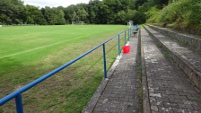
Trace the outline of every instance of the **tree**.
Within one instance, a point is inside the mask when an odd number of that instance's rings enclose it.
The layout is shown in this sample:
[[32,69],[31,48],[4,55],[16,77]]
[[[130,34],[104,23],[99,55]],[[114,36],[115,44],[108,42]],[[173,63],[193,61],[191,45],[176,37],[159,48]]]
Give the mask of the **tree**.
[[76,20],[77,16],[76,11],[76,6],[75,5],[71,5],[67,7],[64,9],[64,17],[67,23],[71,23],[71,22]]
[[135,6],[134,7],[137,11],[138,7],[142,5],[146,2],[148,1],[146,0],[135,0],[134,3]]
[[0,0],[0,22],[3,24],[20,24],[24,23],[26,19],[25,16],[25,8],[23,4],[20,0]]
[[29,24],[38,24],[42,25],[47,24],[46,20],[45,20],[43,15],[41,11],[40,12],[39,8],[31,5],[26,5],[26,22]]
[[117,15],[116,23],[119,24],[126,24],[126,20],[127,22],[126,17],[127,15],[125,11],[123,10],[122,10],[118,12]]
[[88,6],[88,15],[89,13],[88,19],[90,23],[92,23],[96,24],[100,23],[101,15],[100,16],[101,11],[101,7],[102,1],[98,0],[92,0],[94,1],[90,0]]
[[78,20],[78,16],[76,12],[74,11],[71,17],[72,19],[72,21],[77,21]]
[[136,15],[138,11],[137,10],[133,10],[129,9],[127,13],[126,21],[128,22],[130,20],[134,20],[135,19],[135,15]]
[[44,14],[45,18],[48,23],[48,24],[53,25],[62,25],[66,23],[65,19],[64,18],[64,14],[63,10],[55,8],[45,7],[44,10]]
[[167,6],[169,1],[167,0],[148,0],[147,4],[148,3],[149,4],[149,8],[154,7],[152,6],[157,6],[158,9],[162,9],[166,4]]
[[151,7],[156,6],[160,9],[161,8],[168,3],[168,0],[90,0],[88,4],[83,4],[83,3],[75,5],[71,5],[67,7],[62,7],[62,6],[50,8],[51,7],[47,7],[39,9],[39,7],[29,5],[25,6],[22,4],[24,3],[19,0],[0,0],[0,23],[3,24],[19,24],[23,23],[36,24],[40,24],[61,25],[68,23],[68,24],[72,22],[73,21],[84,21],[85,23],[100,24],[124,24],[129,20],[135,19],[137,23],[137,21],[135,16],[143,18],[139,19],[144,21],[144,18],[146,18],[145,12],[147,12]]
[[85,20],[88,15],[88,13],[83,9],[81,9],[80,12],[80,18],[83,22]]

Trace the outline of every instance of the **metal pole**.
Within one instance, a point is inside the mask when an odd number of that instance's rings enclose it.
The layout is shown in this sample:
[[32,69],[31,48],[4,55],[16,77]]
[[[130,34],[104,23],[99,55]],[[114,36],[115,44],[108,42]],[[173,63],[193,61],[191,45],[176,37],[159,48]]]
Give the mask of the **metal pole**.
[[120,56],[121,51],[120,50],[120,34],[118,34],[118,55]]
[[130,37],[130,32],[128,28],[128,40],[130,39],[129,35]]
[[124,37],[124,42],[126,46],[126,32],[125,30]]
[[104,78],[107,79],[107,69],[106,65],[107,67],[106,61],[106,57],[105,44],[103,44],[103,62],[104,66],[103,64],[104,68]]
[[21,94],[19,94],[15,97],[16,109],[17,113],[23,113],[23,109],[22,98]]

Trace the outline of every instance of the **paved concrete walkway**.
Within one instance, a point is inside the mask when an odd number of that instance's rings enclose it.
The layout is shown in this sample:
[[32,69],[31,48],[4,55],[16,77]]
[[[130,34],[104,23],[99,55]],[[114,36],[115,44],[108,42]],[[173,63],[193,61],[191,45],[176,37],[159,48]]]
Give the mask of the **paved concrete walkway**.
[[133,113],[138,112],[138,97],[139,85],[139,81],[137,71],[137,66],[136,62],[137,52],[138,39],[136,35],[135,37],[130,38],[130,42],[129,44],[131,48],[131,50],[130,54],[124,54],[120,60],[120,61],[109,81],[96,106],[93,112],[96,113]]
[[130,54],[123,54],[121,59],[107,82],[104,79],[100,85],[96,92],[83,111],[83,113],[92,113],[90,112],[97,113],[134,113],[139,112],[138,110],[139,106],[138,101],[139,101],[138,97],[139,85],[139,81],[137,71],[137,64],[136,62],[137,56],[138,38],[136,34],[135,36],[130,38],[130,40],[129,44],[131,48],[131,50]]
[[193,86],[186,75],[174,64],[172,60],[165,58],[161,51],[159,50],[147,32],[146,32],[143,28],[141,32],[142,36],[142,45],[144,53],[144,57],[145,67],[146,72],[148,88],[150,107],[151,105],[151,112],[154,113],[201,113],[201,95],[197,89]]
[[194,50],[189,48],[190,47],[182,46],[176,42],[176,41],[172,39],[167,36],[166,36],[161,33],[154,30],[149,27],[146,28],[159,40],[166,46],[171,50],[178,54],[181,57],[188,62],[199,71],[201,72],[201,52],[199,51]]

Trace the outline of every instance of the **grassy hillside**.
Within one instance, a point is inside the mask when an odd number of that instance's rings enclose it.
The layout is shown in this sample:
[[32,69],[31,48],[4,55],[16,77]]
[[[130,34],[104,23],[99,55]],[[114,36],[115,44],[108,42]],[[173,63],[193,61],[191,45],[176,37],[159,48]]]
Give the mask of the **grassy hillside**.
[[[97,25],[72,26],[35,26],[13,27],[4,27],[0,28],[0,84],[0,98],[36,79],[71,60],[114,35],[128,28],[126,26],[114,25],[103,25],[95,26]],[[64,112],[73,113],[80,112],[93,94],[103,77],[102,54],[102,48],[101,48],[64,70],[28,91],[23,94],[23,101],[25,108],[25,112],[32,113],[41,112],[39,113],[52,112]],[[118,54],[116,48],[117,40],[113,40],[106,45],[108,53],[107,56],[108,69]],[[0,107],[0,112],[15,112],[14,101],[12,101]]]
[[196,33],[194,32],[201,34],[201,1],[199,0],[175,0],[175,2],[171,3],[169,3],[169,5],[165,7],[161,10],[159,10],[155,7],[153,7],[146,13],[148,16],[149,17],[148,22],[151,23],[158,23],[163,25],[164,27],[165,25],[169,26],[182,30],[188,30],[189,32]]

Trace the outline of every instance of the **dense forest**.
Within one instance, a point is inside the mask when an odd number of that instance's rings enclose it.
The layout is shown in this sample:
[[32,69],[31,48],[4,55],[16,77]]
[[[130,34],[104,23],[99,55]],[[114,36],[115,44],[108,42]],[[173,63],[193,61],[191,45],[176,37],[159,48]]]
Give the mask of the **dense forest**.
[[147,22],[154,23],[158,23],[166,25],[171,25],[182,29],[189,28],[187,29],[201,30],[201,0],[90,0],[88,4],[83,4],[71,5],[67,7],[61,7],[63,6],[55,7],[48,7],[40,8],[36,6],[28,5],[24,5],[22,0],[0,0],[0,25],[27,24],[52,25],[59,25],[70,24],[74,21],[83,21],[88,24],[126,24],[129,20],[133,20],[135,24],[136,23],[141,24]]
[[84,21],[85,23],[92,24],[126,24],[127,21],[132,20],[136,23],[140,24],[145,22],[146,21],[146,17],[145,13],[150,7],[155,6],[160,9],[166,5],[168,4],[167,0],[100,0],[90,0],[88,4],[83,4],[71,5],[67,7],[61,7],[63,6],[56,7],[52,7],[52,8],[47,6],[43,8],[40,8],[36,6],[28,5],[23,5],[23,1],[19,0],[0,0],[0,24],[6,25],[19,24],[28,24],[51,25],[56,25],[71,24],[72,21]]

